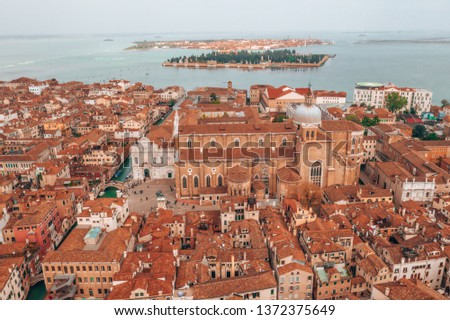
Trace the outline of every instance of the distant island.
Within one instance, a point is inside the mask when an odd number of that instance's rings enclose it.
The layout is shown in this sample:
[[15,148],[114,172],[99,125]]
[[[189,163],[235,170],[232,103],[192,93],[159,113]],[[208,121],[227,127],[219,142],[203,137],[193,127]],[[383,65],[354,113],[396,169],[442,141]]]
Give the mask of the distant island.
[[298,68],[321,67],[330,57],[330,55],[324,54],[310,54],[298,53],[294,50],[285,49],[283,50],[275,50],[255,51],[243,50],[236,52],[227,53],[214,51],[209,53],[199,55],[183,56],[171,58],[164,62],[162,66],[171,67],[206,68],[232,68],[255,69],[278,68]]
[[315,45],[332,45],[335,43],[331,41],[324,41],[317,39],[254,39],[250,40],[246,39],[225,39],[223,40],[197,40],[163,41],[144,41],[134,42],[134,45],[125,49],[128,50],[142,50],[174,48],[189,49],[203,49],[221,52],[235,52],[243,50],[268,50]]

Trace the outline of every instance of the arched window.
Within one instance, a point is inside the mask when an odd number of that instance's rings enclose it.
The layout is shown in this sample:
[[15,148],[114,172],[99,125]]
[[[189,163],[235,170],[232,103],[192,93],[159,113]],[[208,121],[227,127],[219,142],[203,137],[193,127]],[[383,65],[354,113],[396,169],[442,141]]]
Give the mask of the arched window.
[[314,138],[314,131],[311,131],[311,138]]
[[322,176],[322,165],[320,161],[316,161],[311,167],[310,174],[310,182],[316,185],[321,186]]
[[211,178],[208,174],[205,178],[206,182],[206,187],[211,187]]
[[309,138],[309,131],[306,131],[306,138]]
[[259,175],[255,175],[254,178],[254,180],[259,180]]
[[215,147],[216,146],[216,142],[215,139],[211,139],[210,144],[211,147]]
[[258,142],[258,146],[261,147],[263,147],[264,146],[264,142],[263,138],[259,138]]
[[194,176],[194,187],[197,188],[199,187],[199,177],[198,176]]
[[182,178],[182,186],[183,188],[187,188],[187,178],[188,177],[184,176]]
[[286,146],[287,144],[287,138],[285,137],[283,137],[282,142],[282,146]]
[[237,137],[234,141],[234,145],[235,147],[239,147],[240,146],[240,142],[238,138]]
[[189,139],[187,141],[187,146],[188,148],[192,148],[192,141],[193,140]]
[[222,175],[219,175],[218,178],[218,186],[223,186],[223,179]]

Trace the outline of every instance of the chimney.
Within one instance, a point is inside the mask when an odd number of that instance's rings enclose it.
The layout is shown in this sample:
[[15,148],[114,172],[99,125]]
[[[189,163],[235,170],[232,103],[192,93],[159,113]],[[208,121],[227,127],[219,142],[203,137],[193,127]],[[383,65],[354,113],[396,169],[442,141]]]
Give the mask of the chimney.
[[234,253],[231,257],[231,277],[234,277],[235,273],[235,265],[234,261],[235,261]]
[[230,97],[231,97],[232,93],[232,81],[228,81],[227,92],[227,96]]

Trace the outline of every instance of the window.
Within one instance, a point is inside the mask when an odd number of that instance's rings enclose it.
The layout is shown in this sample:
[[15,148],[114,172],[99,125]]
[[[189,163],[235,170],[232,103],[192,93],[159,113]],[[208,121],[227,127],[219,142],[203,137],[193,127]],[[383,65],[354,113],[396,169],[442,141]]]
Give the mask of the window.
[[185,190],[187,187],[187,180],[186,176],[183,176],[182,179],[182,186]]
[[215,139],[211,139],[210,144],[211,147],[215,147],[216,146],[216,142]]
[[220,174],[218,177],[218,186],[223,186],[223,178]]
[[321,186],[322,170],[322,166],[320,162],[318,161],[317,161],[311,166],[310,175],[310,182],[318,186]]
[[235,139],[234,141],[234,145],[235,147],[239,147],[240,146],[240,142],[239,139]]
[[192,148],[192,140],[188,139],[187,142],[187,146],[188,148]]
[[194,188],[198,188],[199,186],[199,177],[198,176],[194,176]]
[[206,182],[206,187],[211,187],[211,178],[208,174],[205,178]]
[[287,145],[287,141],[286,137],[283,137],[282,142],[282,146],[286,146]]

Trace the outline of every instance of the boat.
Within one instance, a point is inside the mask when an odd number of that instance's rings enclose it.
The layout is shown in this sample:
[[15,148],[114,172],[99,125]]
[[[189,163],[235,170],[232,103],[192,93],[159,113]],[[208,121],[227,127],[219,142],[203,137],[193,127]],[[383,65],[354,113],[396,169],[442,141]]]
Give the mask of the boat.
[[120,168],[114,175],[115,178],[118,178],[120,175],[122,171]]

